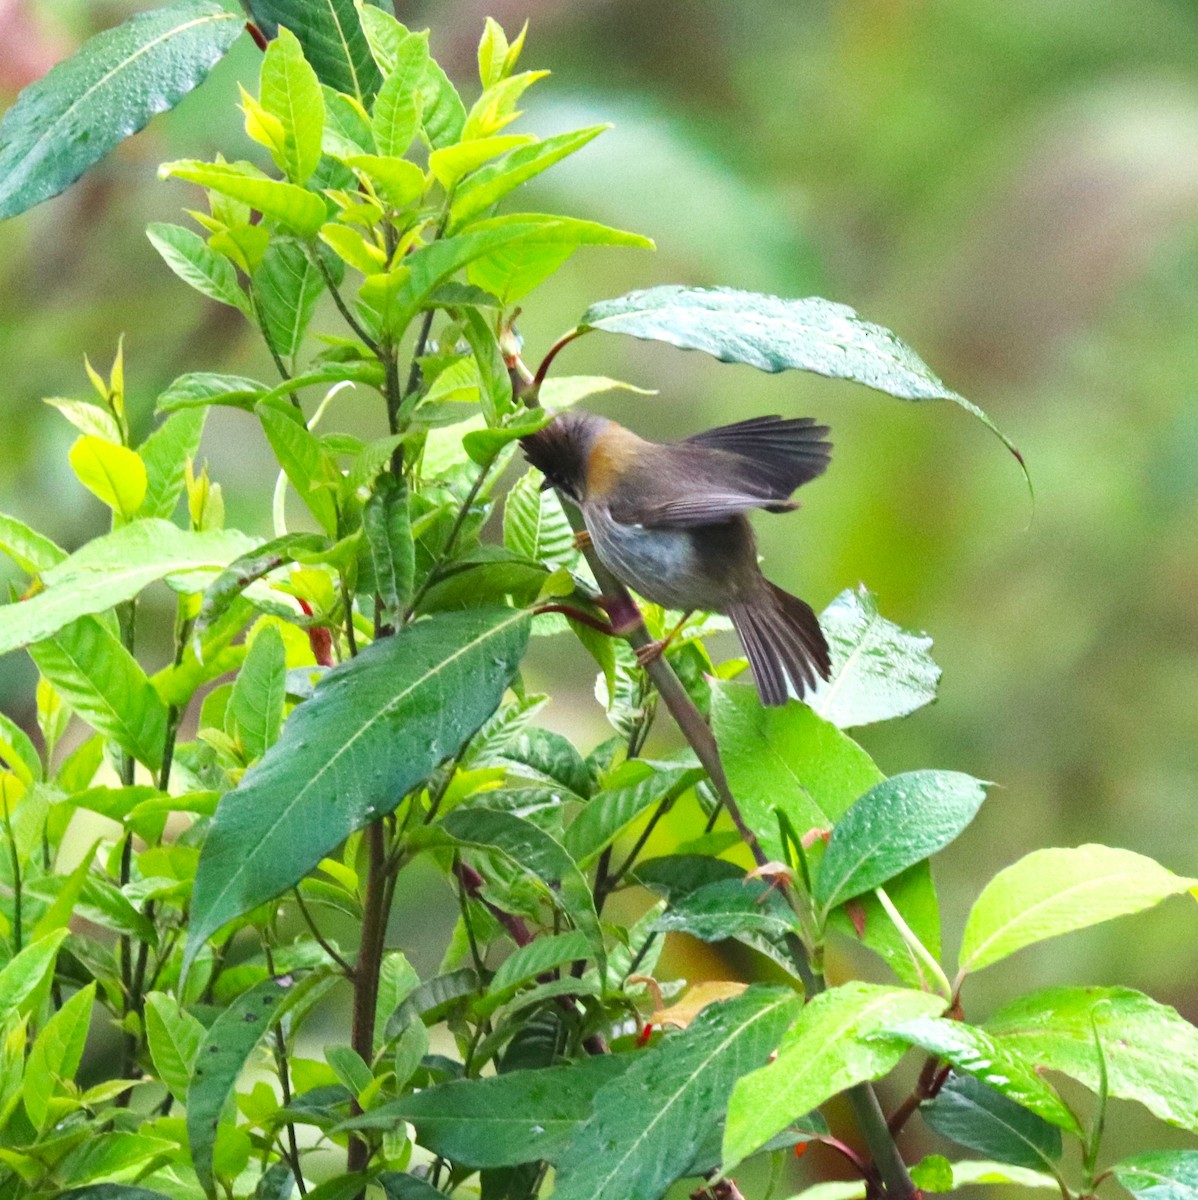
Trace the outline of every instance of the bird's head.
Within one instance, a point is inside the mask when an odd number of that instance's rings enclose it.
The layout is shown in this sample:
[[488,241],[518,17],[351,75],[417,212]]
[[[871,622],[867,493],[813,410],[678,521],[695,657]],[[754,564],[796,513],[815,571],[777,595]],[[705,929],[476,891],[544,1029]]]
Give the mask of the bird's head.
[[587,465],[590,452],[597,438],[610,423],[607,419],[575,408],[560,414],[540,430],[520,440],[527,461],[545,475],[545,487],[556,487],[579,505],[587,498]]

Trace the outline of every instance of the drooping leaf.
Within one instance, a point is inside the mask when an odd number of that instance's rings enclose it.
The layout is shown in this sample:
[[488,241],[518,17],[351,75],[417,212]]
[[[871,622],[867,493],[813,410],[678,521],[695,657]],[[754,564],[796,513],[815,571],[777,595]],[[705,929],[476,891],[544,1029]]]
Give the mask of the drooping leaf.
[[861,586],[841,593],[820,615],[820,624],[829,645],[833,669],[828,680],[818,680],[814,691],[804,699],[814,710],[841,730],[904,716],[934,700],[941,671],[930,657],[931,638],[908,632],[879,615],[876,597]]
[[669,1035],[654,1047],[640,1053],[626,1071],[596,1092],[593,1113],[558,1160],[556,1200],[655,1200],[690,1167],[696,1145],[718,1123],[737,1080],[764,1062],[801,1006],[801,998],[789,989],[753,986],[737,998],[711,1005],[684,1031]]
[[261,70],[260,101],[263,109],[280,123],[283,139],[276,162],[290,182],[301,185],[306,183],[314,172],[321,157],[324,105],[320,84],[313,69],[305,58],[299,41],[289,28],[282,28],[268,47],[263,59]]
[[148,436],[138,449],[146,468],[147,485],[139,516],[171,518],[184,486],[186,463],[196,458],[206,419],[206,409],[200,408],[172,414]]
[[1053,1124],[1082,1137],[1082,1132],[1076,1118],[1050,1085],[1036,1072],[1034,1063],[1030,1063],[993,1038],[983,1030],[960,1021],[929,1017],[922,1017],[882,1031],[882,1036],[893,1037],[924,1049],[953,1066],[958,1073],[971,1076]]
[[254,275],[253,282],[263,320],[272,345],[277,353],[288,359],[297,353],[325,284],[320,272],[304,249],[296,242],[274,239],[268,248],[260,266]]
[[510,610],[484,609],[439,615],[410,625],[393,636],[376,642],[323,678],[312,697],[293,712],[280,739],[235,790],[223,797],[202,852],[196,876],[187,959],[190,963],[206,939],[224,924],[294,884],[351,833],[395,808],[446,757],[453,754],[495,709],[516,668],[528,636],[529,616]]
[[1028,1061],[1068,1075],[1098,1092],[1102,1079],[1095,1037],[1101,1040],[1109,1095],[1139,1102],[1164,1121],[1198,1133],[1198,1091],[1192,1083],[1198,1076],[1198,1030],[1173,1009],[1129,988],[1063,988],[1042,990],[1009,1002],[986,1023],[984,1029],[999,1043]]
[[42,675],[50,680],[59,693],[94,729],[112,739],[121,749],[154,771],[161,766],[168,714],[166,708],[139,663],[100,620],[86,615],[60,630],[55,636],[30,646],[29,653]]
[[164,223],[151,223],[146,229],[147,237],[176,276],[208,298],[235,308],[249,316],[250,310],[248,300],[239,283],[235,267],[231,261],[211,248],[205,240],[193,231],[181,226]]
[[815,883],[815,900],[826,912],[850,898],[873,889],[949,844],[971,821],[985,797],[985,785],[969,775],[944,771],[915,771],[896,776],[874,786],[850,807],[834,828]]
[[227,716],[248,758],[252,760],[258,759],[277,741],[282,723],[286,688],[286,660],[283,640],[276,626],[266,625],[256,635],[230,694]]
[[208,568],[221,568],[250,547],[250,538],[235,530],[187,532],[162,519],[139,519],[90,542],[58,564],[41,572],[44,589],[18,603],[0,607],[0,654],[50,636],[81,616],[99,613],[137,595],[146,586],[173,573]]
[[1023,467],[1021,454],[981,409],[943,384],[913,350],[887,329],[863,320],[848,306],[819,298],[787,299],[728,288],[707,289],[665,285],[593,304],[583,315],[578,328],[605,330],[703,351],[723,362],[744,363],[770,373],[795,368],[835,378],[849,379],[906,400],[949,400],[970,412],[999,437]]
[[775,1060],[741,1079],[732,1092],[724,1141],[724,1171],[728,1171],[796,1119],[813,1110],[834,1095],[854,1085],[887,1074],[908,1049],[905,1043],[895,1039],[880,1039],[875,1036],[882,1029],[919,1016],[936,1016],[945,1008],[945,1000],[927,993],[852,982],[812,997],[782,1041]]
[[137,14],[121,25],[91,38],[79,51],[23,90],[0,124],[0,219],[11,217],[61,192],[86,170],[146,124],[155,113],[171,108],[199,83],[242,31],[242,21],[215,0],[185,0],[177,4]]
[[1198,1150],[1174,1150],[1140,1154],[1123,1160],[1111,1169],[1120,1184],[1140,1200],[1196,1200],[1198,1196]]
[[999,1161],[1031,1169],[1050,1169],[1062,1153],[1061,1133],[1058,1128],[971,1076],[951,1076],[933,1101],[921,1107],[921,1115],[934,1130],[949,1138]]
[[1127,850],[1091,844],[1073,848],[1052,848],[1033,852],[995,876],[986,886],[972,908],[964,932],[960,958],[961,972],[977,971],[1025,947],[1044,940],[1155,906],[1170,896],[1198,887],[1198,879],[1177,876],[1151,859]]

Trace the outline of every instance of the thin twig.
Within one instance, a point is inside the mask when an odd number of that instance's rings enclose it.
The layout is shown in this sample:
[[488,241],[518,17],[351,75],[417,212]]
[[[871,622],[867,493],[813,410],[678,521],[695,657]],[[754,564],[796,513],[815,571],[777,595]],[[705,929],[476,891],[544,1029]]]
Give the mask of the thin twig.
[[354,316],[345,303],[327,265],[321,257],[319,251],[309,250],[309,258],[317,267],[335,304],[343,318],[357,336],[377,358],[381,356],[380,346],[371,336]]
[[352,980],[354,976],[354,968],[322,935],[303,899],[301,892],[297,885],[293,890],[301,915],[308,927],[314,938],[321,947],[340,968],[348,979]]

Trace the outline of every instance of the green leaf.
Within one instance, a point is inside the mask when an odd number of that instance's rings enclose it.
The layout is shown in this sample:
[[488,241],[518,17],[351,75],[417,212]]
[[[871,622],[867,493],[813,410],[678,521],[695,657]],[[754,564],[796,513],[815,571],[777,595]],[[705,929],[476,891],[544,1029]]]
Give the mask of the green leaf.
[[57,1193],[61,1200],[124,1200],[171,1200],[163,1193],[127,1184],[107,1183],[100,1183],[77,1188],[68,1189]]
[[517,147],[527,146],[533,139],[531,135],[516,135],[509,134],[465,141],[431,152],[429,159],[429,169],[442,187],[449,191],[465,176],[476,170],[488,161]]
[[503,518],[503,540],[508,549],[532,561],[544,563],[550,567],[574,565],[578,558],[573,531],[556,492],[541,490],[541,474],[531,469],[517,481],[505,498]]
[[42,987],[52,976],[58,951],[68,934],[68,929],[60,928],[48,933],[37,941],[32,942],[10,960],[0,973],[0,995],[4,995],[6,1011],[15,1013],[28,1012],[32,1002],[41,993]]
[[122,432],[114,415],[107,409],[90,401],[71,400],[51,397],[43,400],[44,403],[56,409],[76,428],[82,433],[95,436],[105,441],[118,444],[122,442]]
[[379,478],[363,511],[363,523],[373,571],[373,589],[380,603],[383,623],[394,628],[401,621],[412,598],[415,573],[415,549],[411,525],[408,494],[404,484],[387,475]]
[[58,564],[41,572],[45,589],[19,603],[0,607],[0,654],[50,636],[80,616],[99,613],[137,595],[146,586],[175,572],[204,568],[221,568],[247,548],[248,538],[235,530],[194,533],[183,531],[163,519],[139,519],[91,541]]
[[79,481],[113,511],[126,518],[132,517],[139,509],[145,496],[147,484],[146,468],[139,455],[134,451],[93,436],[85,435],[76,440],[68,454],[71,466]]
[[539,937],[512,953],[500,966],[488,986],[486,995],[475,1008],[484,1013],[492,1012],[506,1001],[525,983],[566,964],[584,960],[590,956],[591,946],[586,935],[577,930],[568,933]]
[[951,1076],[933,1101],[920,1107],[921,1115],[930,1126],[944,1136],[1002,1162],[1033,1169],[1051,1169],[1063,1151],[1060,1129],[970,1076]]
[[500,852],[516,866],[540,879],[546,886],[554,900],[569,915],[577,929],[588,937],[594,955],[601,965],[605,958],[604,942],[590,888],[584,876],[560,842],[529,821],[510,813],[471,806],[449,812],[434,826],[420,832],[415,840],[433,846],[448,838],[453,844]]
[[269,390],[266,385],[254,380],[239,376],[206,372],[196,372],[183,375],[174,380],[158,398],[157,409],[163,411],[200,407],[216,404],[236,407],[251,413],[255,405]]
[[270,342],[276,352],[285,358],[292,358],[299,350],[317,302],[326,285],[320,271],[303,248],[297,242],[274,239],[271,243],[252,279],[255,293]]
[[613,390],[622,390],[648,396],[658,394],[655,390],[641,388],[622,381],[603,376],[558,376],[548,378],[541,384],[540,399],[546,407],[555,410],[568,407],[593,395]]
[[885,328],[862,320],[850,307],[819,298],[786,299],[727,288],[702,289],[668,284],[593,304],[582,316],[578,328],[604,330],[706,352],[723,362],[744,363],[767,372],[797,369],[854,381],[905,400],[948,400],[967,410],[994,432],[1023,466],[1021,454],[981,409],[944,385],[910,347]]
[[186,463],[197,455],[206,419],[206,411],[201,408],[176,413],[169,417],[151,433],[138,449],[145,466],[147,478],[146,493],[138,516],[171,518],[184,486]]
[[357,101],[342,93],[322,85],[322,93],[325,109],[325,121],[322,144],[326,153],[342,158],[359,155],[375,156],[376,150],[369,116]]
[[945,1008],[945,1000],[927,993],[852,982],[817,995],[808,1002],[781,1043],[775,1060],[741,1079],[732,1092],[724,1140],[724,1171],[729,1171],[793,1121],[851,1086],[887,1074],[908,1049],[902,1041],[874,1037],[880,1030],[919,1016],[936,1016]]
[[257,760],[277,741],[282,724],[286,687],[286,661],[283,640],[276,626],[266,625],[260,629],[255,637],[230,694],[227,716],[248,759]]
[[[403,209],[413,204],[423,196],[427,187],[426,177],[419,167],[407,160],[368,153],[354,153],[345,158],[346,164],[355,170],[364,173],[386,203],[397,209]],[[371,271],[378,271],[378,266],[372,266]]]
[[845,729],[904,716],[933,701],[941,672],[929,655],[931,639],[923,635],[909,633],[879,615],[876,598],[862,585],[841,593],[818,618],[829,645],[832,667],[828,681],[820,680],[806,701],[815,712],[839,728]]
[[387,1018],[384,1028],[384,1036],[388,1041],[400,1035],[414,1019],[419,1018],[430,1023],[444,1016],[447,1010],[457,1002],[476,993],[480,986],[478,974],[473,968],[468,967],[450,971],[419,984],[395,1009]]
[[169,109],[200,83],[241,32],[242,20],[213,0],[186,0],[177,4],[140,13],[118,27],[93,37],[74,55],[23,90],[0,124],[0,219],[11,217],[57,194],[129,136],[142,128],[155,113]]
[[321,979],[314,973],[296,985],[289,975],[264,980],[243,994],[219,1014],[207,1032],[195,1056],[193,1073],[186,1100],[188,1137],[196,1176],[210,1200],[216,1196],[213,1160],[221,1113],[241,1071],[258,1042],[279,1021],[289,1005],[293,1005]]
[[100,1180],[111,1180],[122,1175],[137,1176],[151,1170],[155,1161],[164,1162],[176,1156],[179,1149],[177,1141],[139,1133],[118,1131],[94,1134],[83,1139],[78,1146],[58,1163],[55,1169],[55,1177],[65,1183],[80,1184]]
[[0,711],[0,762],[16,775],[27,787],[42,778],[42,765],[40,756],[29,735],[14,721],[5,714]]
[[397,46],[395,66],[380,88],[374,102],[372,124],[375,142],[381,155],[401,158],[405,155],[420,125],[422,84],[426,74],[429,58],[427,33],[411,33]]
[[492,18],[486,17],[484,32],[478,48],[478,66],[481,85],[485,89],[499,82],[503,79],[509,45],[501,25]]
[[987,1184],[1012,1185],[1028,1189],[1046,1189],[1059,1193],[1060,1186],[1056,1178],[1049,1174],[988,1160],[960,1160],[953,1163],[953,1187],[958,1188]]
[[802,1005],[801,997],[788,989],[754,986],[735,999],[708,1006],[688,1028],[637,1054],[627,1070],[596,1093],[593,1113],[559,1159],[554,1200],[656,1200],[673,1181],[688,1171],[696,1146],[719,1121],[738,1078],[765,1061]]
[[922,1017],[882,1030],[882,1036],[901,1040],[920,1047],[953,1066],[958,1073],[971,1076],[1046,1120],[1078,1136],[1083,1136],[1075,1116],[1053,1089],[1035,1070],[1035,1065],[1018,1056],[981,1029],[962,1022],[941,1018]]
[[658,932],[683,932],[707,942],[758,935],[771,939],[779,939],[798,929],[794,913],[778,895],[761,882],[742,879],[715,880],[698,888],[675,901],[658,919],[654,927]]
[[59,1081],[72,1081],[83,1055],[97,985],[93,982],[76,992],[48,1021],[35,1038],[26,1067],[22,1096],[26,1112],[34,1128],[40,1132],[45,1130],[51,1100],[58,1088]]
[[874,786],[850,807],[834,828],[815,883],[814,900],[826,912],[856,895],[872,890],[952,842],[971,821],[985,797],[985,785],[970,776],[948,771],[916,771],[895,776]]
[[306,59],[314,68],[321,82],[364,103],[374,95],[381,80],[352,0],[249,0],[249,12],[269,36],[274,36],[280,25],[292,31],[300,41]]
[[497,161],[479,169],[458,187],[452,203],[450,231],[454,233],[475,217],[484,213],[510,192],[563,159],[578,151],[610,126],[597,125],[559,135],[513,150]]
[[210,299],[237,309],[248,317],[252,315],[249,302],[239,283],[236,270],[231,261],[211,248],[205,240],[193,231],[181,226],[163,223],[151,223],[146,229],[147,237],[172,271],[184,282]]
[[509,610],[482,609],[436,616],[405,627],[394,636],[376,642],[323,678],[312,697],[293,712],[280,739],[234,790],[223,797],[205,842],[196,877],[186,961],[190,962],[208,937],[229,921],[293,885],[351,833],[396,808],[407,792],[425,780],[440,761],[453,754],[495,709],[518,664],[528,636],[529,616]]
[[260,101],[263,108],[280,122],[284,137],[281,156],[276,161],[290,182],[301,185],[308,181],[320,161],[324,118],[324,103],[316,73],[306,60],[299,41],[289,29],[283,27],[268,47],[261,66]]
[[470,347],[474,361],[477,365],[481,408],[489,426],[501,425],[506,414],[511,413],[513,396],[511,376],[497,337],[490,323],[477,309],[467,308],[463,314],[464,324],[463,333]]
[[32,645],[28,651],[38,668],[83,719],[133,757],[154,771],[161,767],[168,717],[167,710],[139,663],[100,620],[87,615],[60,630],[55,636]]
[[346,1122],[341,1128],[396,1128],[405,1120],[415,1125],[420,1145],[467,1167],[487,1169],[540,1160],[554,1161],[566,1148],[581,1124],[590,1116],[597,1090],[623,1073],[631,1057],[607,1055],[564,1066],[514,1071],[488,1078],[453,1081],[399,1099]]
[[1112,1171],[1119,1183],[1140,1200],[1198,1200],[1198,1151],[1192,1150],[1162,1151],[1140,1154],[1124,1160],[1114,1166]]
[[293,417],[290,413],[265,402],[258,405],[256,410],[276,458],[298,495],[330,537],[336,537],[338,532],[338,516],[336,500],[336,489],[341,477],[335,462],[326,454],[317,438],[307,429],[298,413]]
[[460,96],[444,71],[436,61],[430,58],[422,89],[422,123],[425,135],[433,149],[439,149],[453,144],[461,139],[466,119],[466,111]]
[[986,1032],[1026,1061],[1064,1073],[1098,1092],[1101,1072],[1094,1037],[1100,1038],[1107,1071],[1107,1090],[1112,1097],[1138,1101],[1164,1121],[1198,1133],[1198,1093],[1193,1084],[1198,1075],[1198,1030],[1173,1009],[1129,988],[1050,988],[1012,1001],[986,1022]]
[[313,236],[328,217],[326,204],[320,196],[299,186],[272,179],[248,162],[210,163],[194,160],[180,160],[163,164],[159,169],[159,178],[164,179],[172,177],[191,182],[248,205],[285,230],[301,236]]
[[175,998],[162,992],[152,992],[146,995],[145,1012],[145,1028],[148,1047],[156,1072],[178,1103],[185,1104],[194,1063],[205,1034],[204,1026],[193,1016],[181,1007]]
[[33,576],[60,563],[67,557],[67,553],[55,544],[52,540],[37,532],[16,518],[0,513],[0,551],[7,555],[27,575]]
[[1155,906],[1170,896],[1198,887],[1198,879],[1177,876],[1151,859],[1127,850],[1091,844],[1073,848],[1052,848],[1033,852],[992,878],[976,901],[966,922],[960,958],[962,973],[979,970],[1025,947],[1044,940]]

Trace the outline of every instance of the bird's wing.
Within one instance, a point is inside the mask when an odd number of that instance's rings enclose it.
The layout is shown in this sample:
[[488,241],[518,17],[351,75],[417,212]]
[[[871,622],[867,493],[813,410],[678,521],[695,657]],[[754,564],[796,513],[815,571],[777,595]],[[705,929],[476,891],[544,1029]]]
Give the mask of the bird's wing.
[[823,439],[828,430],[807,418],[789,420],[767,416],[712,430],[681,442],[657,446],[637,459],[636,466],[621,473],[621,485],[609,501],[609,511],[616,521],[650,527],[684,527],[716,523],[757,508],[775,512],[790,511],[798,506],[788,498],[797,487],[822,473],[830,458],[830,445]]

